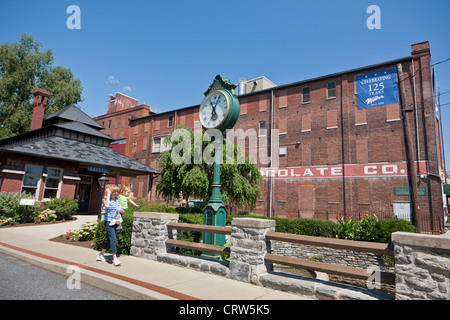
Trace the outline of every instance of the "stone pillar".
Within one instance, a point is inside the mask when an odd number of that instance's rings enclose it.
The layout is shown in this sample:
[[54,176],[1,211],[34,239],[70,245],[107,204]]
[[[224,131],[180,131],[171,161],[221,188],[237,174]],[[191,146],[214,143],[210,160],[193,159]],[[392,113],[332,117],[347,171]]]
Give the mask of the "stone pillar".
[[273,269],[272,264],[266,264],[264,261],[265,254],[271,251],[271,242],[265,239],[265,235],[267,231],[275,231],[275,221],[262,219],[248,218],[234,218],[232,222],[230,266],[230,278],[241,281],[255,284],[259,284],[259,276]]
[[158,254],[171,253],[175,253],[175,248],[171,247],[166,247],[165,241],[169,238],[172,239],[176,239],[176,230],[168,229],[166,225],[170,222],[178,222],[179,214],[144,212],[134,212],[134,221],[133,221],[131,242],[130,255],[144,258],[156,261]]
[[397,232],[392,234],[392,242],[394,243],[395,257],[396,289],[396,300],[450,300],[450,232],[440,236],[429,235],[413,233]]

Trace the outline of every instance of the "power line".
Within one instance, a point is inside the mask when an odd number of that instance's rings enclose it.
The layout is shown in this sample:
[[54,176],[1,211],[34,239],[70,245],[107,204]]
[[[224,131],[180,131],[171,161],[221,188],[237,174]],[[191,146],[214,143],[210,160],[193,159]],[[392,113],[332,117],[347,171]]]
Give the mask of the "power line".
[[437,65],[450,61],[450,58],[443,60],[433,64],[432,65],[423,67],[417,70],[415,70],[413,74],[403,79],[399,80],[396,82],[397,84],[401,82],[411,78],[414,77],[417,72],[423,70],[427,68],[430,68]]
[[441,61],[431,65],[430,67],[440,64],[444,63],[445,62],[450,61],[450,58],[447,59],[442,61]]

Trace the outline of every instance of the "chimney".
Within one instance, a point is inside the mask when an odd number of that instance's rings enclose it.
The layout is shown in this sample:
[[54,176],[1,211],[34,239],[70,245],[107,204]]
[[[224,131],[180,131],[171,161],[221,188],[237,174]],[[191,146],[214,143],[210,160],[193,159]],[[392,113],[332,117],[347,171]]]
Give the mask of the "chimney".
[[40,129],[42,126],[45,110],[46,107],[48,102],[48,98],[50,97],[51,93],[45,90],[41,89],[37,89],[33,94],[34,94],[34,103],[33,101],[34,106],[32,118],[30,127],[30,131],[33,130]]

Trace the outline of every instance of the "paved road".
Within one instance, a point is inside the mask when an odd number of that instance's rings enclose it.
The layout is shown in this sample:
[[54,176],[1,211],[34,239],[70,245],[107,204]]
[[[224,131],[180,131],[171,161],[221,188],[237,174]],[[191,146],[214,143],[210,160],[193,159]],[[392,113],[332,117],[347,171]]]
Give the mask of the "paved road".
[[98,300],[120,300],[124,298],[88,285],[84,283],[80,283],[80,288],[69,289],[68,284],[73,287],[76,283],[75,273],[68,273],[67,277],[51,272],[10,256],[0,253],[0,300]]

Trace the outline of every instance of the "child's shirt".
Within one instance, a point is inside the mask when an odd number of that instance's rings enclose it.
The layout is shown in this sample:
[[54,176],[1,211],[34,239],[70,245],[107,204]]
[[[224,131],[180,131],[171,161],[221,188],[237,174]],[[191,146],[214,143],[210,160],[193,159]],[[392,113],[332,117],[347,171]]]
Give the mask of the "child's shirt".
[[130,198],[130,196],[120,195],[119,194],[118,199],[119,203],[121,207],[125,210],[128,208],[128,202]]

